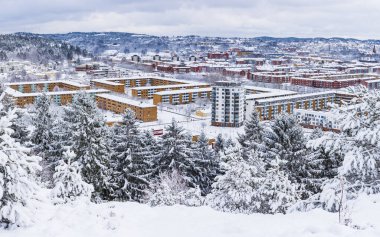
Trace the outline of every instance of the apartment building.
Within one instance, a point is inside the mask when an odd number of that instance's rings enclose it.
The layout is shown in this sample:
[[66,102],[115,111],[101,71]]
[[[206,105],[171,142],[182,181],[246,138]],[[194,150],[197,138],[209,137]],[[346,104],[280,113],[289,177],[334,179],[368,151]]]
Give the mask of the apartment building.
[[22,93],[48,92],[64,90],[85,90],[90,89],[90,85],[84,85],[76,82],[70,81],[65,81],[61,80],[63,81],[35,81],[21,82],[5,83],[4,85],[5,87],[9,87],[13,89]]
[[312,87],[337,89],[357,85],[369,80],[373,80],[378,79],[378,75],[364,74],[332,74],[330,75],[317,76],[307,77],[309,78],[301,77],[292,77],[290,81],[292,85],[298,85]]
[[[257,97],[247,96],[246,105],[246,116],[249,116],[252,112],[253,109],[256,109],[259,114],[260,120],[270,120],[274,118],[281,113],[285,112],[286,113],[293,114],[295,109],[318,110],[325,110],[329,108],[329,104],[338,102],[339,104],[340,99],[335,92],[317,92],[319,93],[301,94],[292,94],[281,96],[276,96],[267,98],[263,97],[259,97],[258,93]],[[261,95],[265,97],[265,94]]]
[[155,105],[128,99],[128,98],[117,96],[110,94],[97,94],[96,97],[97,104],[100,109],[108,110],[117,113],[123,113],[126,109],[130,109],[134,111],[137,119],[146,122],[151,122],[157,120],[157,106]]
[[237,58],[236,60],[236,64],[248,64],[253,65],[260,66],[264,65],[265,61],[265,59],[263,58]]
[[211,124],[212,126],[231,127],[239,127],[243,125],[244,119],[245,93],[244,89],[239,82],[218,81],[212,89],[212,115]]
[[361,84],[370,90],[376,89],[380,89],[380,79],[374,79],[372,80],[362,81]]
[[229,59],[229,55],[226,51],[225,53],[221,52],[209,52],[207,55],[208,59],[223,59],[227,60]]
[[152,99],[154,94],[158,93],[156,92],[175,90],[181,90],[192,89],[205,88],[210,87],[210,85],[205,83],[191,83],[187,84],[172,85],[154,86],[148,86],[132,88],[131,90],[132,94],[132,96],[137,97],[145,98],[148,99]]
[[207,87],[209,88],[188,89],[182,90],[175,90],[156,92],[158,93],[153,94],[153,104],[157,105],[160,104],[174,104],[172,105],[183,104],[192,103],[196,101],[198,99],[210,99],[212,90],[211,87]]
[[325,131],[333,131],[337,132],[340,131],[339,125],[335,117],[331,112],[327,111],[318,111],[299,109],[295,109],[294,113],[296,117],[300,124],[304,127],[313,129],[316,128],[320,128]]
[[117,93],[125,93],[125,85],[124,83],[116,82],[109,80],[100,79],[96,79],[91,81],[92,85],[99,88],[103,88]]
[[184,84],[188,84],[188,82],[183,80],[180,80],[172,78],[156,77],[148,76],[146,77],[136,77],[114,78],[107,78],[97,79],[91,80],[91,84],[92,86],[96,86],[95,82],[98,82],[99,87],[103,87],[101,83],[105,81],[110,82],[112,82],[122,84],[126,87],[133,87],[152,86],[171,85]]
[[[32,104],[35,102],[36,98],[42,95],[42,92],[27,93],[23,93],[13,89],[9,87],[5,91],[7,95],[11,97],[14,101],[15,105],[18,107],[24,107],[28,105]],[[70,91],[60,91],[44,92],[45,94],[51,98],[52,102],[56,104],[57,105],[65,105],[71,103],[74,95],[80,92],[79,90],[72,90]],[[96,94],[103,93],[107,93],[110,91],[103,89],[90,89],[84,91],[94,96],[94,98]]]
[[250,79],[253,81],[271,83],[287,83],[289,82],[291,77],[288,73],[282,72],[262,72],[260,73],[252,73],[251,72],[249,80]]
[[107,93],[110,91],[103,89],[90,89],[90,86],[71,81],[31,81],[29,82],[23,82],[5,83],[4,85],[6,88],[5,93],[9,96],[14,100],[16,106],[21,107],[34,103],[36,98],[44,93],[49,96],[50,96],[53,102],[58,105],[65,105],[72,102],[72,96],[80,91],[84,91],[89,94],[94,95],[100,93]]
[[227,67],[223,69],[222,74],[222,75],[232,77],[247,77],[248,73],[249,75],[250,73],[251,68],[249,67]]

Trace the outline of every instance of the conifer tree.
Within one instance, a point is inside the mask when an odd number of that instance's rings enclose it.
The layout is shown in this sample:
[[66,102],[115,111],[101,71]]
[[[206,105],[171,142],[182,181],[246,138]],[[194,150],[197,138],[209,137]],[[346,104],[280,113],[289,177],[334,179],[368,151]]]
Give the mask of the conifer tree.
[[101,199],[110,199],[110,187],[112,186],[110,183],[110,166],[109,162],[110,158],[110,149],[105,138],[106,138],[108,131],[103,118],[96,106],[93,96],[84,92],[80,92],[73,97],[73,101],[71,105],[71,109],[67,111],[73,116],[71,120],[70,132],[72,135],[72,147],[73,151],[76,155],[75,161],[78,161],[81,167],[82,177],[85,182],[93,185],[94,189],[92,200],[98,201]]
[[214,149],[217,154],[222,151],[223,153],[224,149],[224,144],[225,142],[223,138],[222,134],[219,133],[216,138],[214,146]]
[[258,149],[258,148],[262,142],[263,127],[261,126],[258,114],[255,108],[253,110],[249,119],[247,119],[244,125],[244,132],[243,134],[239,134],[238,141],[242,148],[242,155],[244,159],[247,159],[247,154],[250,150],[254,149]]
[[174,169],[178,171],[181,175],[184,175],[187,181],[189,186],[194,187],[196,186],[196,177],[198,174],[194,168],[195,166],[194,161],[191,156],[192,155],[191,144],[191,138],[189,134],[185,133],[184,129],[178,125],[176,121],[173,119],[171,124],[166,127],[166,133],[162,137],[160,141],[160,145],[162,149],[157,165],[157,169],[159,173],[171,173]]
[[305,168],[306,173],[306,177],[304,177],[302,182],[305,186],[306,192],[302,199],[308,198],[307,197],[321,192],[322,185],[325,181],[333,178],[338,175],[338,169],[342,164],[343,159],[344,155],[341,149],[344,145],[337,134],[329,133],[324,134],[320,129],[315,129],[311,135],[307,143],[307,147],[309,150],[307,157],[306,156],[307,160]]
[[341,210],[343,200],[349,201],[355,199],[362,193],[369,194],[380,193],[380,176],[379,172],[380,142],[380,129],[378,122],[380,119],[380,92],[376,91],[367,92],[363,91],[359,93],[357,102],[361,102],[360,106],[352,106],[349,104],[345,104],[341,107],[335,110],[336,119],[339,123],[341,132],[329,138],[325,136],[320,144],[329,143],[328,147],[332,151],[338,153],[343,159],[341,166],[337,169],[336,176],[323,182],[320,193],[318,193],[302,203],[298,209],[307,210],[316,207],[320,207],[333,212]]
[[29,129],[27,128],[27,124],[25,120],[26,115],[24,111],[17,108],[16,112],[17,116],[12,123],[11,127],[14,132],[12,133],[11,137],[13,138],[22,145],[26,146],[27,147],[32,147],[33,143],[31,142],[30,133]]
[[265,159],[269,168],[273,160],[280,160],[280,170],[285,172],[289,177],[292,182],[300,183],[302,178],[306,176],[304,170],[306,161],[305,157],[307,153],[306,147],[306,143],[302,129],[297,122],[296,118],[292,115],[285,114],[281,114],[271,123],[271,127],[265,130],[263,138],[264,144],[261,154]]
[[118,130],[112,135],[114,136],[112,160],[113,162],[113,179],[116,183],[116,187],[114,188],[113,195],[120,200],[127,200],[142,201],[147,195],[147,191],[149,187],[149,180],[152,174],[151,167],[152,167],[151,160],[154,155],[154,151],[153,151],[150,143],[152,143],[149,136],[145,138],[138,131],[134,112],[127,109],[123,116],[123,121],[120,126],[116,126],[114,130]]
[[194,161],[196,172],[200,175],[197,175],[195,181],[201,190],[203,195],[208,194],[211,190],[211,186],[214,181],[215,176],[220,173],[219,168],[219,161],[214,151],[209,148],[208,139],[203,131],[202,131],[197,141],[194,145],[192,155]]
[[232,147],[235,147],[236,145],[234,141],[233,141],[231,137],[230,137],[225,141],[224,146],[224,152],[228,149]]
[[52,129],[54,121],[54,116],[51,112],[51,104],[50,97],[44,93],[36,99],[34,106],[34,112],[32,120],[33,121],[34,129],[33,133],[31,135],[31,139],[35,146],[34,150],[39,154],[40,154],[44,160],[46,157],[46,155],[44,152],[50,149],[51,140],[53,136]]
[[33,199],[38,192],[38,187],[34,179],[34,175],[40,168],[38,163],[40,158],[29,154],[30,151],[17,142],[11,136],[13,132],[11,128],[12,122],[17,116],[15,110],[11,110],[0,117],[0,202],[0,227],[7,228],[30,225],[32,222],[32,217],[33,213],[30,200]]

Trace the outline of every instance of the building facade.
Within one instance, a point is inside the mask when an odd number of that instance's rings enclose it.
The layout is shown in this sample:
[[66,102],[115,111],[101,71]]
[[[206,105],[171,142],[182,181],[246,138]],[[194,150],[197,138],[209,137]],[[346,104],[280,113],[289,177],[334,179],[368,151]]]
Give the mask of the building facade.
[[210,99],[211,95],[211,90],[213,90],[209,87],[210,88],[189,89],[185,90],[181,90],[163,91],[153,94],[153,104],[157,105],[160,104],[174,104],[172,105],[183,104],[192,103],[196,101],[198,99]]
[[97,104],[100,109],[108,110],[117,113],[123,113],[127,109],[132,109],[135,113],[136,119],[140,120],[144,122],[151,122],[157,120],[157,106],[154,105],[128,99],[123,97],[117,96],[110,94],[97,94],[96,97]]
[[212,89],[212,113],[211,124],[212,126],[231,127],[239,127],[243,125],[244,121],[245,92],[244,89],[239,82],[230,82],[218,81]]

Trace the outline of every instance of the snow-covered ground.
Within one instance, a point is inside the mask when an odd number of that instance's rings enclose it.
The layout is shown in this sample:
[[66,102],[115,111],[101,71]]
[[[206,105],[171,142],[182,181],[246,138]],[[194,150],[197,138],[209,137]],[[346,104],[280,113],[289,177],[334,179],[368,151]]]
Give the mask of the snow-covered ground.
[[187,207],[183,206],[157,207],[152,208],[147,205],[134,203],[121,203],[113,202],[101,204],[86,203],[80,202],[72,204],[54,206],[50,204],[43,204],[36,213],[34,226],[12,230],[0,230],[1,237],[82,237],[103,237],[107,236],[118,237],[132,236],[137,237],[160,236],[171,237],[248,237],[259,236],[272,237],[306,237],[363,236],[374,237],[380,236],[380,195],[360,198],[352,212],[353,223],[357,228],[348,227],[338,223],[338,215],[320,210],[314,210],[310,212],[300,213],[269,215],[256,214],[250,215],[225,213],[216,211],[208,207]]
[[[211,126],[211,117],[199,117],[195,115],[195,111],[191,113],[190,118],[186,115],[185,111],[184,106],[175,106],[171,107],[165,107],[162,109],[158,109],[158,120],[153,122],[149,122],[141,123],[140,126],[141,129],[163,129],[170,124],[173,118],[187,131],[192,135],[199,135],[203,130],[208,138],[216,138],[220,132],[226,139],[230,138],[234,139],[237,138],[238,134],[243,132],[244,128],[243,126],[238,128],[224,127],[219,127]],[[121,122],[123,117],[119,114],[116,114],[109,111],[103,111],[104,116],[106,117],[106,121],[111,122]]]

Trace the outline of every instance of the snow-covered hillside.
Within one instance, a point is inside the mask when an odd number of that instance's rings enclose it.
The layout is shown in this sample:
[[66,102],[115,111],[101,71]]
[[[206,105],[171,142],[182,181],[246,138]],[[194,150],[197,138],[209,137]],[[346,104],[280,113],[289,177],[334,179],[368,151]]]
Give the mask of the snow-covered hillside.
[[356,228],[344,226],[338,223],[338,214],[326,212],[318,209],[305,213],[293,213],[286,215],[279,214],[273,215],[254,214],[250,215],[225,213],[216,211],[208,207],[188,207],[184,206],[158,207],[153,208],[147,205],[128,202],[124,203],[113,202],[98,204],[78,202],[71,204],[61,205],[41,204],[37,211],[34,226],[12,230],[1,230],[0,237],[24,236],[33,237],[80,237],[84,236],[99,237],[107,236],[120,237],[131,236],[135,237],[160,236],[171,237],[207,237],[232,237],[237,236],[241,237],[264,236],[268,237],[275,236],[303,237],[310,236],[316,237],[343,236],[380,236],[380,196],[363,197],[358,200],[352,212],[352,226],[357,226]]

